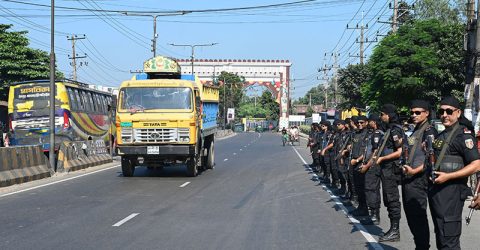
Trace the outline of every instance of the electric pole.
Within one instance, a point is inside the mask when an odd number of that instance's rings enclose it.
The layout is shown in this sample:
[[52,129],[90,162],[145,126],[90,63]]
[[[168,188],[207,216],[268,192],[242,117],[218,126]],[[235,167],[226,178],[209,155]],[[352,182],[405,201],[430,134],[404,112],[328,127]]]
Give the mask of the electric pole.
[[190,47],[191,49],[191,67],[192,75],[194,75],[194,53],[195,47],[200,47],[213,46],[218,44],[219,43],[201,44],[187,44],[183,45],[170,43],[169,45],[173,46],[186,47]]
[[397,23],[398,15],[398,0],[394,0],[393,10],[392,27],[392,32],[395,33],[396,33],[398,26],[398,21]]
[[[85,58],[88,56],[85,54],[82,56],[80,56],[76,53],[75,48],[75,44],[76,40],[80,40],[85,39],[85,35],[82,36],[84,37],[80,37],[74,34],[71,36],[67,36],[67,40],[70,40],[72,43],[72,56],[68,56],[70,60],[72,60],[73,61],[69,64],[73,67],[73,80],[76,81],[77,81],[77,59],[80,59]],[[82,65],[85,63],[81,62],[80,65]],[[87,65],[87,63],[84,64]]]
[[55,103],[55,95],[56,91],[55,78],[55,48],[54,44],[55,44],[54,32],[55,22],[54,23],[55,17],[55,1],[51,0],[51,6],[50,10],[51,14],[51,19],[50,23],[51,27],[50,32],[50,76],[49,82],[50,90],[49,103],[50,101],[49,114],[50,135],[49,152],[49,160],[50,166],[52,170],[56,170],[55,159],[55,108],[56,110]]
[[368,29],[368,24],[366,25],[363,24],[363,11],[362,14],[362,21],[360,25],[360,27],[357,23],[356,27],[350,28],[347,24],[347,29],[353,29],[360,30],[360,37],[356,39],[356,43],[359,43],[360,45],[360,49],[359,54],[355,55],[353,55],[349,54],[349,57],[358,57],[360,60],[360,64],[364,65],[364,59],[366,58],[365,53],[365,43],[371,43],[378,42],[378,41],[377,37],[375,40],[371,41],[368,40],[368,38],[365,38],[365,30]]
[[475,20],[475,4],[474,0],[468,0],[467,5],[467,35],[466,44],[464,44],[464,49],[466,50],[467,54],[465,61],[466,73],[465,91],[464,95],[466,100],[465,101],[465,107],[464,114],[467,119],[471,120],[475,128],[475,131],[478,131],[478,106],[474,104],[474,99],[479,97],[474,95],[475,90],[476,80],[479,76],[480,71],[476,70],[476,65],[477,59],[480,53],[480,27],[479,22],[480,0],[477,3],[477,16]]
[[[324,83],[325,107],[323,108],[327,109],[328,103],[328,97],[327,93],[328,87],[328,80],[327,73],[330,69],[331,71],[331,67],[327,67],[326,62],[326,57],[327,53],[325,53],[324,56],[324,60],[323,67],[319,69],[318,68],[318,72],[323,72],[323,77],[319,78],[318,76],[317,79],[318,80],[326,81]],[[311,101],[311,94],[310,96],[310,103]]]
[[124,15],[129,16],[143,16],[152,17],[153,19],[153,38],[151,39],[152,43],[152,47],[151,52],[153,52],[153,57],[156,57],[156,47],[158,35],[156,31],[157,21],[157,17],[162,16],[171,16],[184,15],[192,12],[190,11],[180,11],[176,12],[160,14],[143,14],[127,12],[123,12]]

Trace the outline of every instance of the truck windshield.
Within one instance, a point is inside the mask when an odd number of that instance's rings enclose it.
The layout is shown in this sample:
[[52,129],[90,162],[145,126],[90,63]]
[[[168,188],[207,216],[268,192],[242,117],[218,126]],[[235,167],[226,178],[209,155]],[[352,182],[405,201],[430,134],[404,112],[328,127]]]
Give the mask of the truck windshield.
[[192,92],[190,88],[180,87],[135,87],[133,88],[125,88],[121,90],[122,102],[120,105],[121,109],[149,110],[154,109],[183,109],[192,110]]

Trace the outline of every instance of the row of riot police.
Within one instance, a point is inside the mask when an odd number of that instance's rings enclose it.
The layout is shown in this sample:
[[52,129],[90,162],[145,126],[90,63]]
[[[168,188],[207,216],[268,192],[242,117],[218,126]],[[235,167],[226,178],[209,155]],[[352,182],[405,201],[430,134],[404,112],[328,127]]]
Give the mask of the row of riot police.
[[437,249],[460,249],[460,238],[462,226],[462,212],[465,200],[471,195],[471,190],[467,185],[467,177],[480,170],[480,159],[472,125],[463,115],[459,101],[451,96],[442,99],[437,113],[446,129],[439,134],[429,121],[432,106],[425,100],[412,100],[410,107],[410,115],[415,127],[410,136],[406,135],[400,124],[396,106],[392,104],[386,104],[381,107],[379,114],[371,114],[368,118],[364,116],[351,117],[344,120],[335,120],[332,125],[327,121],[312,125],[309,137],[309,144],[313,161],[311,168],[321,176],[321,181],[336,191],[342,198],[344,203],[355,207],[351,215],[361,217],[361,223],[368,225],[379,225],[381,200],[387,209],[390,225],[389,230],[380,236],[379,241],[400,241],[399,225],[402,203],[405,211],[407,222],[417,249],[430,249],[430,232],[427,213],[427,203],[430,209],[436,238]]

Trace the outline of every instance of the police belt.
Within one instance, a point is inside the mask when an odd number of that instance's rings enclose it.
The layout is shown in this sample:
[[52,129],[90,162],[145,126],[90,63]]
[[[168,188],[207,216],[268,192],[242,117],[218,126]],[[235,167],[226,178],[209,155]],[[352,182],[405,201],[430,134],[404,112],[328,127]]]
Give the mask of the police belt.
[[455,172],[463,168],[464,166],[463,158],[459,156],[449,155],[445,155],[443,161],[440,163],[439,168],[437,171],[449,173],[451,172]]

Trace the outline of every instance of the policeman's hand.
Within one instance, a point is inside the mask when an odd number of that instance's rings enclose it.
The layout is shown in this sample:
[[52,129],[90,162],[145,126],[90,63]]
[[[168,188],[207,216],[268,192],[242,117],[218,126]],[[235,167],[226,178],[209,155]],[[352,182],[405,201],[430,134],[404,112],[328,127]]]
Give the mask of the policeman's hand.
[[434,173],[435,175],[436,176],[434,181],[432,182],[435,184],[440,184],[444,183],[450,179],[448,173],[435,171]]
[[472,202],[469,206],[469,208],[473,208],[477,210],[479,210],[480,208],[480,199],[478,195],[477,195],[473,197]]
[[359,162],[355,159],[351,159],[350,165],[351,163],[351,165],[355,165]]
[[364,174],[368,171],[369,167],[369,165],[363,164],[359,167],[359,172],[363,174]]
[[411,176],[415,175],[415,173],[412,167],[411,167],[407,165],[403,165],[403,171],[405,175]]
[[380,165],[383,160],[383,157],[378,157],[376,160],[376,164],[379,165]]
[[325,150],[321,150],[321,155],[324,156],[325,154]]
[[318,149],[317,154],[321,154],[321,151],[323,150],[319,150]]

